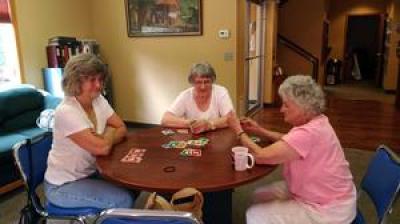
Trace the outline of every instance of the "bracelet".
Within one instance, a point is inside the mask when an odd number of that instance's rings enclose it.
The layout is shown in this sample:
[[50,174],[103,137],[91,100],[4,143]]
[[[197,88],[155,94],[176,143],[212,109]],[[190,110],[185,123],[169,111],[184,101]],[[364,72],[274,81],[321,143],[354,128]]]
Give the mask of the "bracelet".
[[242,131],[237,134],[237,138],[239,138],[240,140],[241,135],[246,134],[244,131]]
[[216,127],[213,121],[208,121],[209,127],[211,130],[215,130],[216,128]]

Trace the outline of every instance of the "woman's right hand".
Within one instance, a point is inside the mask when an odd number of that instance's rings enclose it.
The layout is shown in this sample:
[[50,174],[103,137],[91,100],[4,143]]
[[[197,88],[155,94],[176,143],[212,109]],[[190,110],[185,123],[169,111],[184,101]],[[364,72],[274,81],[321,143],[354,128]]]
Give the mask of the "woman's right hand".
[[192,122],[190,122],[191,124],[190,123],[190,128],[192,133],[197,134],[204,132],[208,130],[208,122],[206,120],[200,119],[201,120],[196,120]]
[[227,123],[230,128],[237,134],[240,134],[238,133],[243,132],[243,130],[242,128],[239,120],[235,113],[231,111],[231,112],[228,113],[227,119]]
[[257,122],[249,118],[245,117],[240,120],[241,125],[246,132],[256,133],[254,134],[261,133],[262,129]]

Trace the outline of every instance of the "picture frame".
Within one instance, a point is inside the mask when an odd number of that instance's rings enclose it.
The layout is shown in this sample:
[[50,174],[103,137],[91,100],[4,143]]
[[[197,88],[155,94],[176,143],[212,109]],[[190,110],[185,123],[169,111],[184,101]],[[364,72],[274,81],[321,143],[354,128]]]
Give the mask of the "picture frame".
[[125,0],[125,4],[127,24],[127,32],[129,37],[139,37],[162,36],[183,36],[202,35],[202,0]]

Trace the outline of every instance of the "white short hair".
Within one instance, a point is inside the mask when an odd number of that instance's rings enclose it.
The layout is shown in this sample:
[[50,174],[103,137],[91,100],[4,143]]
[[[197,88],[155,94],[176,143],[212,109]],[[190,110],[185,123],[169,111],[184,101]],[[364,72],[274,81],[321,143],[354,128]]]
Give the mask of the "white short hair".
[[210,78],[212,81],[214,83],[216,79],[216,74],[214,68],[207,62],[200,62],[202,63],[197,63],[192,65],[188,78],[189,83],[193,84],[194,78],[196,76],[204,77],[206,78]]
[[325,95],[323,91],[319,85],[313,80],[311,76],[307,75],[296,75],[288,77],[280,86],[279,89],[279,95],[282,97],[286,97],[295,102],[299,106],[306,112],[315,115],[321,114],[325,109]]

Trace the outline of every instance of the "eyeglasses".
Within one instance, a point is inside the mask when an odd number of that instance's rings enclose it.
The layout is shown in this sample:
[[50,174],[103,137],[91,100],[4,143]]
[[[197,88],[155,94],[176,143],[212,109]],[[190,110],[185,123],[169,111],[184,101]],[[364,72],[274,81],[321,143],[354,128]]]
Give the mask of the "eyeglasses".
[[212,84],[212,80],[210,79],[207,79],[203,80],[196,80],[192,83],[195,85],[208,85]]

